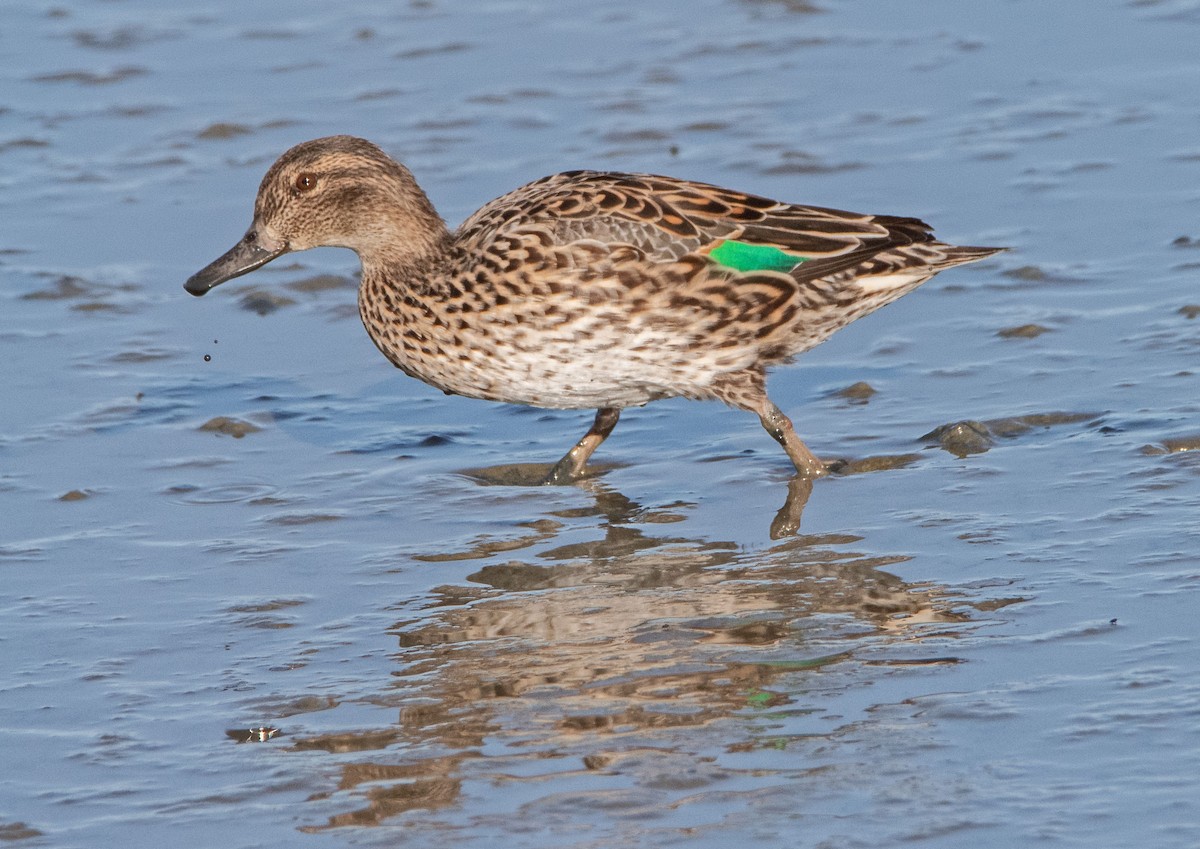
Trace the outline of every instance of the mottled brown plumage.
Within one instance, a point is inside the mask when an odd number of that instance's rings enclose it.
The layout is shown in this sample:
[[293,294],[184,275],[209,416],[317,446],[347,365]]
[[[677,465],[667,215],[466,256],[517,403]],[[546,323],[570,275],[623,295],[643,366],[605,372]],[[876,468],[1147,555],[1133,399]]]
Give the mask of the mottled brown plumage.
[[251,230],[231,251],[187,281],[186,289],[196,295],[287,252],[328,245],[352,248],[362,260],[359,311],[368,333],[387,358],[406,373],[450,393],[546,408],[597,408],[596,424],[554,468],[550,483],[579,478],[590,455],[614,427],[621,409],[668,397],[718,400],[754,412],[804,475],[825,471],[765,393],[765,369],[788,361],[847,324],[908,292],[941,270],[988,256],[997,249],[949,246],[936,240],[921,220],[792,205],[695,182],[650,175],[579,171],[544,177],[487,204],[451,233],[408,171],[365,139],[337,136],[302,143],[288,151],[269,169],[260,186]]

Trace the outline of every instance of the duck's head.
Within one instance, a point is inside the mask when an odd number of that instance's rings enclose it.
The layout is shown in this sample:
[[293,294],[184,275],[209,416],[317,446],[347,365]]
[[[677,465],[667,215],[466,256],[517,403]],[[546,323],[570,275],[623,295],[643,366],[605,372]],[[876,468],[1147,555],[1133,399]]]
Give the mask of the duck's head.
[[447,234],[445,226],[409,171],[369,141],[350,136],[333,136],[304,142],[288,150],[269,168],[258,190],[253,221],[247,233],[233,248],[187,280],[184,288],[193,295],[202,295],[219,284],[258,268],[285,253],[323,246],[347,247],[356,250],[363,262],[404,263],[435,249]]

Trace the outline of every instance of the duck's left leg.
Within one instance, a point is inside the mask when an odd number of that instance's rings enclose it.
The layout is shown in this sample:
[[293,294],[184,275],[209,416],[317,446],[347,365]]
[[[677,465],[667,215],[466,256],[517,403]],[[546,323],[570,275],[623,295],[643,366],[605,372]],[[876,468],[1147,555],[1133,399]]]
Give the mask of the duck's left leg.
[[613,407],[603,407],[598,410],[592,426],[582,439],[561,459],[554,466],[544,481],[547,485],[567,484],[579,479],[583,474],[587,462],[592,454],[609,435],[617,423],[621,409]]

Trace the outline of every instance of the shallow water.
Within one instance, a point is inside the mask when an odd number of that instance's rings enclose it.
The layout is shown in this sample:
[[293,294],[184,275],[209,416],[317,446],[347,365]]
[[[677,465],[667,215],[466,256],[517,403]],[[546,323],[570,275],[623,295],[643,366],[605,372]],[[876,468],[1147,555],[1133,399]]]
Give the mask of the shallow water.
[[[1196,655],[1200,484],[1196,357],[1200,344],[1199,4],[1188,0],[885,4],[779,2],[587,3],[211,4],[202,10],[126,2],[7,6],[0,41],[0,380],[0,840],[26,846],[516,846],[1061,846],[1200,846],[1200,665]],[[407,163],[452,223],[504,190],[554,170],[586,166],[671,173],[810,203],[924,217],[950,242],[1012,246],[997,259],[949,272],[774,374],[771,392],[818,454],[851,461],[802,500],[783,455],[748,414],[679,400],[629,412],[597,456],[605,473],[572,488],[499,485],[508,464],[551,462],[586,429],[590,414],[519,409],[445,396],[388,368],[357,324],[352,254],[330,250],[297,255],[195,301],[180,284],[242,235],[261,172],[290,143],[338,131],[368,136]]]

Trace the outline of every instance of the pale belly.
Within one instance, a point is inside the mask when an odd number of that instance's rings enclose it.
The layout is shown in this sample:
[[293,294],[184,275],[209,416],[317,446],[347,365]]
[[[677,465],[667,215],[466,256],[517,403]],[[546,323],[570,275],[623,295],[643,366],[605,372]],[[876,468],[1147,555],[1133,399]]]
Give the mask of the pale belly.
[[545,408],[580,409],[639,406],[657,399],[679,396],[706,397],[708,384],[718,375],[745,367],[753,356],[745,350],[710,348],[675,330],[640,326],[601,313],[535,328],[533,321],[485,322],[412,340],[399,335],[383,338],[370,334],[387,357],[405,372],[444,391],[465,396]]
[[622,350],[614,345],[603,349],[544,339],[537,347],[504,343],[481,345],[467,353],[442,351],[439,356],[410,357],[396,363],[410,374],[438,388],[465,396],[545,408],[584,409],[639,406],[664,397],[701,394],[712,375],[695,369],[695,363],[681,352],[661,351],[654,357]]

